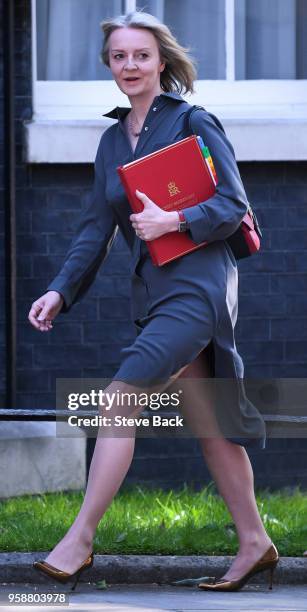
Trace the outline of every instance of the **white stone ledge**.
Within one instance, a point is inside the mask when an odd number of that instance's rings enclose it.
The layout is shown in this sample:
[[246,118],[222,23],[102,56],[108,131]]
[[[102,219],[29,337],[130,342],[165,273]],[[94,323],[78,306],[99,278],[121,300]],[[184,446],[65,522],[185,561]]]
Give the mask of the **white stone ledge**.
[[[244,118],[219,115],[228,137],[234,148],[237,161],[284,161],[307,160],[307,117],[260,117]],[[24,158],[27,163],[93,163],[101,135],[115,121],[108,119],[100,121],[92,119],[36,119],[24,122],[25,138]]]
[[11,421],[6,421],[1,423],[0,436],[0,499],[15,496],[67,490],[79,490],[84,488],[86,479],[86,435],[79,427],[73,433],[67,423],[61,423],[61,436],[57,435],[56,423],[43,422]]

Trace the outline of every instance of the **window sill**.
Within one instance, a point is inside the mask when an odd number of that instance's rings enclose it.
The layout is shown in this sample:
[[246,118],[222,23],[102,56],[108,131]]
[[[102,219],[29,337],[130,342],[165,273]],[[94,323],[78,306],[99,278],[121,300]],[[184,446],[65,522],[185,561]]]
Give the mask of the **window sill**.
[[[234,148],[237,161],[284,161],[307,160],[307,110],[301,107],[299,113],[284,113],[280,115],[269,112],[261,115],[256,109],[252,116],[240,111],[238,107],[232,112],[230,108],[215,107],[212,109],[207,106],[207,110],[215,113],[223,123],[227,135]],[[25,139],[24,158],[27,163],[93,163],[96,153],[100,138],[105,129],[116,121],[106,118],[101,120],[91,119],[51,119],[36,118],[24,122],[24,132]]]

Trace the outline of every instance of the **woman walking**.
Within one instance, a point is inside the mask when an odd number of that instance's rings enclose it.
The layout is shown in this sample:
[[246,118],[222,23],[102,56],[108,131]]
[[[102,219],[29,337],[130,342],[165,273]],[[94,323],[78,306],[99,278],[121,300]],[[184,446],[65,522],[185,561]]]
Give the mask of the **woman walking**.
[[[153,266],[145,241],[179,230],[179,213],[164,211],[144,193],[136,192],[144,207],[141,213],[133,215],[115,167],[134,160],[190,135],[185,118],[191,107],[180,95],[183,90],[193,93],[193,82],[197,76],[194,65],[185,48],[181,47],[166,25],[148,13],[136,11],[103,22],[104,39],[102,56],[120,90],[128,96],[131,107],[117,107],[105,115],[119,120],[102,134],[95,161],[95,180],[89,205],[79,224],[76,237],[66,257],[63,267],[42,296],[33,303],[29,315],[30,324],[42,332],[51,330],[53,321],[59,312],[68,312],[73,304],[85,294],[108,253],[118,225],[122,231],[132,254],[132,314],[138,333],[134,342],[122,350],[122,363],[105,391],[135,392],[143,385],[164,389],[180,377],[205,379],[211,376],[232,380],[234,392],[228,396],[227,415],[229,423],[222,435],[223,419],[218,422],[210,408],[208,399],[197,393],[196,386],[184,409],[184,415],[193,428],[200,413],[202,422],[199,438],[204,458],[235,523],[239,541],[238,554],[224,576],[214,584],[206,583],[199,585],[202,589],[231,590],[240,588],[252,574],[267,569],[272,573],[278,561],[278,552],[264,528],[255,500],[252,468],[245,447],[265,448],[265,427],[262,417],[246,397],[242,383],[244,366],[235,346],[234,331],[237,315],[237,268],[235,259],[226,240],[238,227],[247,210],[247,200],[235,159],[233,148],[223,132],[205,110],[196,109],[191,120],[194,133],[199,134],[209,148],[219,177],[216,194],[205,202],[182,210],[184,219],[179,231],[186,230],[196,245],[208,240],[209,246],[200,248],[161,267]],[[67,533],[45,559],[34,564],[37,569],[62,581],[78,574],[93,563],[93,541],[96,528],[124,479],[132,460],[134,449],[134,435],[105,437],[101,431],[97,437],[84,500],[79,513]],[[116,409],[119,414],[132,416],[128,404]],[[132,414],[138,415],[143,408],[139,406]]]

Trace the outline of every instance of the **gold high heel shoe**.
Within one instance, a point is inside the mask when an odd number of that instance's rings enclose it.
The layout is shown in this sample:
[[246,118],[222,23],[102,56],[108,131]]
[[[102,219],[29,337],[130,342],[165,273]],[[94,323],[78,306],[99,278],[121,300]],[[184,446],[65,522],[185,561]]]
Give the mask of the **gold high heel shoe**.
[[273,543],[272,543],[263,555],[252,567],[248,572],[239,578],[234,580],[220,579],[216,581],[214,577],[214,583],[199,583],[198,587],[205,590],[218,591],[234,591],[239,589],[255,574],[265,570],[269,568],[269,589],[272,589],[273,572],[279,560],[279,555],[277,549]]
[[33,563],[33,567],[37,570],[50,577],[62,583],[66,583],[71,579],[75,578],[75,581],[73,585],[71,590],[74,590],[81,574],[84,570],[89,568],[93,566],[94,555],[93,551],[92,551],[75,573],[70,574],[67,572],[58,569],[51,565],[47,562],[42,560],[36,561]]

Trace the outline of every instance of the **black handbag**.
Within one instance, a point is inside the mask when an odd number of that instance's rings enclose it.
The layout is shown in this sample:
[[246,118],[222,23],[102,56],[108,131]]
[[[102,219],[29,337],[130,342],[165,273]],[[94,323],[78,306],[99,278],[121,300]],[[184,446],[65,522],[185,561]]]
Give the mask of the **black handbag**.
[[[248,203],[248,209],[238,229],[230,236],[226,240],[231,248],[236,260],[247,257],[260,250],[260,239],[262,235],[256,215]],[[205,110],[208,115],[213,119],[216,124],[223,132],[226,136],[224,128],[221,123],[215,115],[207,111],[202,106],[192,105],[190,109],[188,110],[186,119],[189,132],[195,133],[194,132],[191,126],[191,114],[197,109]]]

